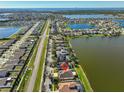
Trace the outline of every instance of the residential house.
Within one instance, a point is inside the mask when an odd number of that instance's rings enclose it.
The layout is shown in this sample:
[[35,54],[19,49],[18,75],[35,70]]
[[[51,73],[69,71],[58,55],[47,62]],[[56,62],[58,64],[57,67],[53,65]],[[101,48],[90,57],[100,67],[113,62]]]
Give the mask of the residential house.
[[74,81],[76,82],[63,82],[58,84],[58,86],[59,88],[58,87],[59,92],[83,92],[83,90],[82,85],[78,82]]

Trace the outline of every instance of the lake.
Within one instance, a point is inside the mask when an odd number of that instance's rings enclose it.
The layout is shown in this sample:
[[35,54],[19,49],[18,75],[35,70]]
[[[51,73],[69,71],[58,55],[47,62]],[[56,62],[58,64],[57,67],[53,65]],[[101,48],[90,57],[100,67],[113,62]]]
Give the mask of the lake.
[[6,18],[0,18],[0,21],[8,21],[10,19]]
[[[6,21],[10,19],[5,16],[11,15],[14,13],[0,13],[0,21]],[[3,16],[4,16],[4,17],[3,18]]]
[[19,31],[19,27],[0,27],[0,40],[2,38],[6,38]]
[[89,18],[95,18],[93,19],[100,18],[115,18],[115,16],[111,15],[98,14],[85,14],[81,15],[65,15],[63,16],[71,19],[77,18],[75,19],[82,18],[86,18],[84,19]]
[[112,91],[110,92],[119,91],[124,91],[124,72],[123,74],[124,68],[124,36],[119,36],[121,37],[105,38],[98,37],[84,38],[80,38],[72,39],[71,42],[72,46],[76,53],[78,58],[79,58],[80,62],[81,65],[86,73],[87,76],[89,80],[94,91],[101,92],[106,92]]
[[89,24],[69,24],[66,26],[72,29],[88,29],[96,27]]
[[2,15],[3,16],[12,15],[14,13],[0,13],[0,17]]
[[124,20],[120,19],[116,20],[113,20],[113,22],[115,22],[119,23],[119,26],[124,27]]

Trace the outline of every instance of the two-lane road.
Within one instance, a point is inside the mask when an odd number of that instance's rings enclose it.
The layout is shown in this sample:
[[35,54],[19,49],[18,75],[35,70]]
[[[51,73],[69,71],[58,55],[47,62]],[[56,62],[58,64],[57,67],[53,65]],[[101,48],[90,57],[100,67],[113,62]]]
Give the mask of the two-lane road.
[[[35,84],[36,79],[39,66],[41,58],[44,45],[44,42],[47,35],[46,34],[49,27],[50,21],[51,20],[47,20],[47,22],[45,30],[43,34],[40,39],[41,39],[40,43],[39,44],[36,56],[34,63],[34,67],[32,73],[29,83],[27,90],[27,92],[32,92]],[[39,82],[38,80],[37,82]]]

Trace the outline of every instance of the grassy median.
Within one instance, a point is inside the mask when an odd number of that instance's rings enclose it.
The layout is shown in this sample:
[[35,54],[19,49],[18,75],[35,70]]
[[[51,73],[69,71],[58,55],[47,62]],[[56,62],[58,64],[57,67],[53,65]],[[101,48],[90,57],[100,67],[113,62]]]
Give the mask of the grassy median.
[[36,79],[35,84],[33,91],[35,92],[39,92],[41,80],[43,67],[44,61],[45,63],[46,50],[48,39],[49,38],[46,38],[44,44],[43,50],[42,54],[43,52],[39,66],[39,69],[38,70]]
[[[43,53],[41,57],[41,59],[38,70],[36,79],[33,91],[35,92],[39,92],[40,88],[41,87],[43,87],[39,85],[41,85],[41,80],[43,80],[42,76],[43,78],[42,74],[43,76],[43,71],[45,63],[46,55],[47,49],[47,45],[49,37],[46,36],[44,43],[43,49],[42,53]],[[50,30],[48,27],[48,30],[46,34],[48,35]],[[45,27],[46,27],[46,26],[45,25]]]

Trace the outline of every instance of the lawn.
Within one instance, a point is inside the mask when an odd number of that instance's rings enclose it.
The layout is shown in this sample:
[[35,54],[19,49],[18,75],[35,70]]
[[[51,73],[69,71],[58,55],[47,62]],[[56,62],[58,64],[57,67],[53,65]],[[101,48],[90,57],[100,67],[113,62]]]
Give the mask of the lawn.
[[[35,81],[35,85],[33,90],[34,92],[39,92],[41,86],[40,85],[41,85],[41,81],[43,79],[42,77],[44,77],[42,76],[43,74],[44,65],[45,65],[45,59],[46,59],[47,43],[48,43],[48,39],[49,39],[49,37],[46,37],[45,41],[44,41],[44,47],[43,47],[43,51],[42,52],[43,53],[41,57],[41,61],[40,61],[40,64],[38,70],[36,79],[37,81]],[[49,34],[50,28],[48,27],[48,29],[46,33],[48,35]],[[46,25],[47,25],[47,22]],[[45,27],[46,27],[46,26]],[[38,82],[37,82],[38,81]]]
[[4,40],[5,39],[0,39],[0,45],[10,40],[7,39],[6,41],[6,39]]
[[21,92],[25,92],[26,88],[27,90],[27,86],[29,79],[29,78],[31,74],[31,70],[27,70],[22,81],[18,91]]
[[11,88],[2,88],[1,87],[0,92],[10,92]]
[[93,90],[88,79],[85,74],[81,66],[79,64],[77,68],[76,66],[75,69],[77,73],[80,80],[84,87],[86,92],[93,92]]
[[[22,92],[26,90],[27,88],[28,83],[30,79],[30,77],[32,73],[33,66],[36,55],[39,43],[39,41],[36,42],[38,42],[34,48],[34,50],[31,58],[27,66],[28,68],[28,69],[24,75],[24,77],[18,90],[18,91]],[[25,79],[26,78],[28,79]]]
[[[33,53],[30,60],[29,61],[27,65],[28,69],[24,75],[23,78],[22,82],[20,84],[20,88],[19,86],[18,91],[22,92],[25,91],[26,91],[30,78],[30,77],[32,73],[33,67],[34,67],[33,64],[34,66],[34,61],[36,57],[36,54],[38,49],[39,41],[41,40],[38,40],[36,45],[35,45]],[[44,30],[42,28],[40,30]],[[42,25],[42,27],[43,27],[43,26]],[[41,31],[41,32],[42,32],[43,31]]]
[[[33,91],[35,92],[39,92],[40,88],[41,81],[42,77],[41,79],[43,73],[43,69],[45,68],[43,68],[45,61],[46,53],[46,49],[48,41],[48,37],[47,36],[44,42],[43,52],[42,53],[44,54],[42,54],[40,63],[39,68],[38,70],[36,79],[35,84]],[[37,81],[38,81],[38,82],[37,83]]]
[[[23,77],[24,77],[19,88],[19,91],[23,92],[21,91],[26,91],[30,78],[30,77],[32,73],[34,63],[35,57],[36,59],[36,54],[38,49],[39,41],[38,41],[37,45],[36,45],[34,50],[33,53],[33,54],[30,61],[29,62],[27,66],[28,66],[28,70],[26,72]],[[34,91],[39,91],[41,81],[42,71],[43,64],[45,60],[44,61],[45,57],[45,53],[48,40],[48,37],[46,37],[44,44],[43,53],[43,57],[42,55],[41,60],[37,74],[36,81],[37,81],[39,82],[35,82]],[[45,23],[40,30],[43,30],[40,32],[44,33],[44,30],[46,26],[47,22],[45,22]]]
[[17,78],[17,76],[19,72],[10,72],[10,77],[13,78]]
[[20,71],[22,68],[22,66],[16,66],[14,70],[16,70]]
[[10,36],[8,37],[11,38],[16,38],[17,37],[19,32],[24,32],[22,31],[24,30],[22,26],[19,30],[20,31],[18,31]]

